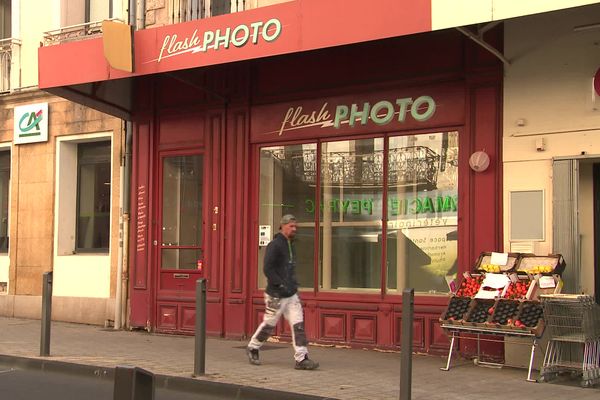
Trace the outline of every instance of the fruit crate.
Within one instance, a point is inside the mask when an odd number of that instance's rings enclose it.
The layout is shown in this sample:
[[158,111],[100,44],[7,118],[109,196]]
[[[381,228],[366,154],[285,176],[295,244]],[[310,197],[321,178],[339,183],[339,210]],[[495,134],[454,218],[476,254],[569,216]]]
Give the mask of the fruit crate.
[[536,275],[532,280],[530,294],[526,299],[533,300],[539,300],[541,295],[553,295],[560,294],[563,286],[563,282],[559,275]]
[[454,294],[458,297],[468,297],[473,298],[478,291],[485,276],[481,274],[473,274],[465,272],[461,281],[457,288],[456,292]]
[[472,300],[470,297],[464,297],[452,296],[446,309],[442,314],[440,318],[440,322],[444,324],[462,325],[464,316],[467,311]]
[[530,276],[528,275],[511,274],[510,278],[511,282],[509,285],[507,285],[501,295],[501,298],[505,299],[518,300],[531,299],[536,291],[536,279],[530,279]]
[[507,299],[499,299],[495,302],[493,313],[488,324],[490,327],[498,329],[512,329],[511,324],[513,320],[515,320],[518,313],[521,302],[517,300]]
[[515,269],[517,273],[521,274],[538,275],[536,274],[547,275],[561,275],[566,267],[566,263],[561,254],[550,254],[546,256],[543,256],[531,254],[521,254]]
[[473,299],[465,316],[463,320],[463,325],[485,328],[489,326],[485,323],[488,323],[491,316],[491,310],[493,313],[493,307],[496,301],[492,299]]
[[499,273],[505,273],[513,271],[518,262],[519,257],[519,253],[508,253],[508,259],[506,265],[496,265],[491,263],[492,256],[492,252],[482,252],[478,258],[474,270],[478,272]]
[[526,331],[538,337],[541,337],[545,327],[545,323],[543,313],[543,308],[540,302],[536,300],[525,300],[521,302],[517,315],[510,325],[516,330]]

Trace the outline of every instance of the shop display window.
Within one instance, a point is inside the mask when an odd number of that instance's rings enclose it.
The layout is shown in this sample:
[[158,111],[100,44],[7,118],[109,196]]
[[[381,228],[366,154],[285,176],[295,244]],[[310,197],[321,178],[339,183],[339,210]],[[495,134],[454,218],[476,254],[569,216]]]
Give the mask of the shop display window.
[[259,248],[258,286],[263,289],[266,283],[262,271],[265,245],[278,231],[278,221],[282,215],[290,213],[297,217],[299,229],[296,244],[298,254],[297,275],[302,287],[322,291],[369,292],[380,293],[384,281],[386,293],[398,293],[407,286],[419,292],[448,292],[447,280],[456,276],[458,187],[458,132],[441,132],[415,135],[396,136],[267,147],[262,148],[260,154],[259,225],[270,234]]

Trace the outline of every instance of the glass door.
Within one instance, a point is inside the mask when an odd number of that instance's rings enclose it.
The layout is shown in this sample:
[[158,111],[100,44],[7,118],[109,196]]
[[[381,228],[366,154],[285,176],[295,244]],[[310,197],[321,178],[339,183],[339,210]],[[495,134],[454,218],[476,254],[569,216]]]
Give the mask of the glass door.
[[195,282],[202,275],[204,251],[203,242],[203,154],[192,155],[182,155],[164,156],[161,160],[161,183],[160,214],[158,238],[158,250],[159,278],[157,294],[157,329],[162,330],[193,330],[193,301],[195,297]]

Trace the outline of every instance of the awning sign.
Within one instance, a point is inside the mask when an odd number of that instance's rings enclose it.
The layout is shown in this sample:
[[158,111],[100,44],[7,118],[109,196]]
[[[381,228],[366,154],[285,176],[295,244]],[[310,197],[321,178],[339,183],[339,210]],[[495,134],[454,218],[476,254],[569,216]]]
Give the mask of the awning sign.
[[14,107],[14,144],[20,144],[42,142],[48,141],[48,103],[40,103],[23,106]]

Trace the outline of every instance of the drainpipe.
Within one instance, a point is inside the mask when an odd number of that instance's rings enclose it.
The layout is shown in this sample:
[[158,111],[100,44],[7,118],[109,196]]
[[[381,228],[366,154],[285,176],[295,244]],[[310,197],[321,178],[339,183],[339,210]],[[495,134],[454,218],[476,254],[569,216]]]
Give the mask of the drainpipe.
[[[133,126],[131,121],[123,121],[125,125],[125,137],[121,144],[121,148],[125,150],[121,157],[120,168],[120,207],[119,238],[116,291],[114,329],[117,330],[126,326],[128,321],[127,314],[128,293],[129,237],[130,209],[130,187],[131,165],[131,150]],[[128,23],[136,30],[136,17],[139,1],[133,0],[129,0],[128,11]]]
[[122,147],[124,151],[121,161],[120,172],[120,209],[121,211],[120,220],[118,257],[115,313],[114,329],[117,330],[126,327],[128,314],[127,310],[128,296],[129,256],[130,199],[131,154],[132,142],[133,124],[129,121],[125,121],[125,130],[124,147],[122,141]]
[[136,30],[145,29],[145,22],[146,4],[145,0],[138,0],[137,3],[137,8],[136,13],[137,13],[135,21],[136,23],[135,28]]

